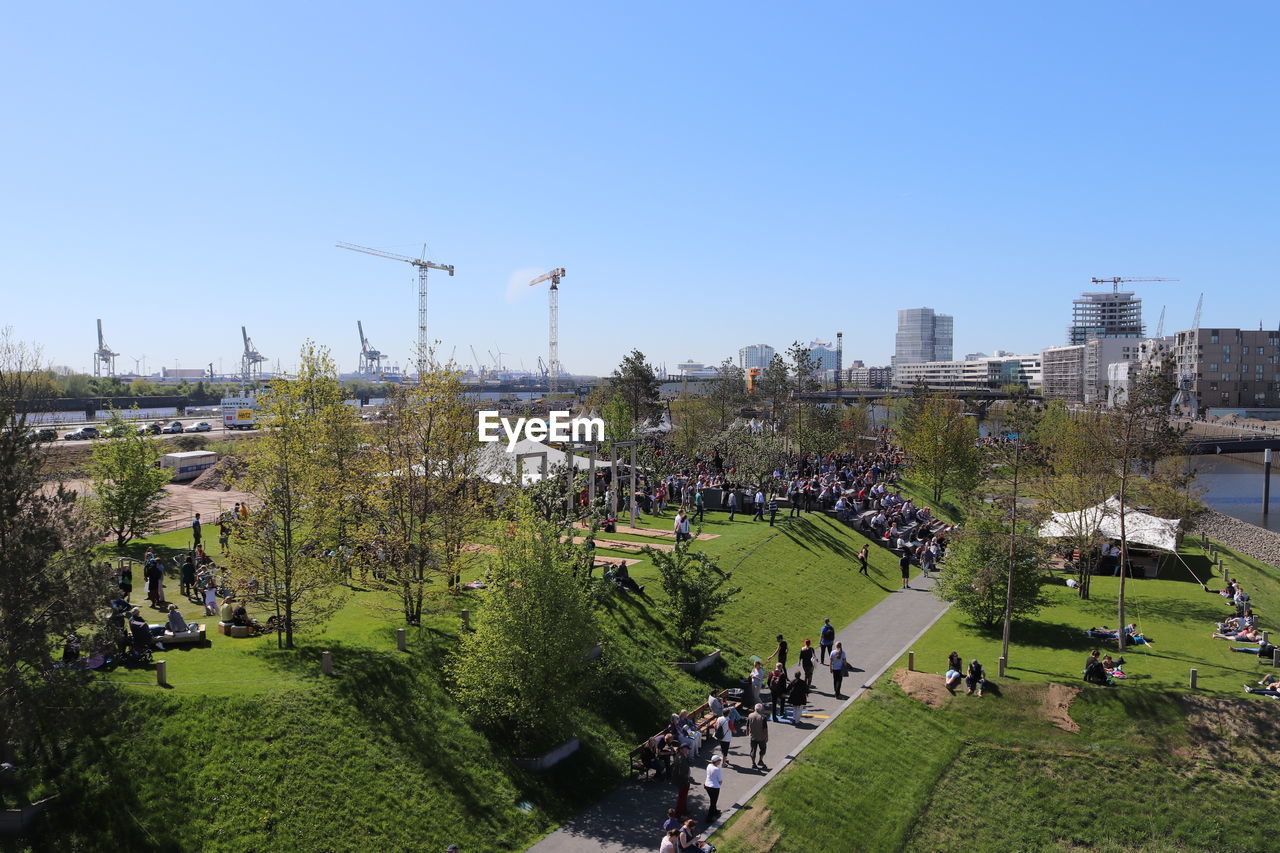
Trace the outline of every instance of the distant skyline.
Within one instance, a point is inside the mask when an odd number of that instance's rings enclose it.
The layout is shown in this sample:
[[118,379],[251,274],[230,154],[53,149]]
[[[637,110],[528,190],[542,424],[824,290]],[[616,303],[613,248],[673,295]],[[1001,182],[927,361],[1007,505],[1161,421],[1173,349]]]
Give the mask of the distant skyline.
[[532,369],[547,356],[547,291],[526,282],[555,265],[568,269],[560,290],[560,358],[568,372],[606,374],[634,347],[670,369],[686,358],[714,364],[749,344],[844,339],[844,363],[889,364],[899,309],[926,305],[955,318],[954,352],[1028,352],[1063,344],[1074,298],[1091,289],[1090,276],[1171,277],[1181,281],[1135,285],[1149,332],[1166,305],[1165,332],[1187,329],[1202,291],[1204,327],[1276,328],[1280,122],[1274,40],[1280,9],[1268,3],[1215,8],[1186,1],[1090,6],[1013,3],[816,4],[799,8],[734,4],[320,4],[116,5],[13,5],[0,32],[0,72],[11,82],[0,149],[0,323],[62,365],[89,371],[99,316],[123,372],[145,353],[149,366],[237,368],[242,324],[271,365],[292,366],[305,339],[328,346],[344,371],[357,367],[357,321],[390,362],[411,365],[416,334],[416,277],[408,265],[334,248],[345,241],[455,264],[457,276],[432,275],[429,327],[442,355],[466,364],[501,349],[508,366]]

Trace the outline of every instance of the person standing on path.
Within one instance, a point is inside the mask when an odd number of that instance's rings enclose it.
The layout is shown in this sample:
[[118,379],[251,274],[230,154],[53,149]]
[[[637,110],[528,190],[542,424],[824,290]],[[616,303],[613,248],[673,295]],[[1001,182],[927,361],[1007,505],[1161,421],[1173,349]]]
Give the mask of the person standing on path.
[[708,824],[721,814],[717,806],[723,778],[722,773],[722,755],[713,755],[707,768],[704,786],[709,802],[706,820]]
[[860,565],[859,571],[861,574],[868,575],[868,566],[869,544],[864,544],[857,555],[857,559]]
[[715,724],[715,730],[717,739],[720,749],[720,754],[723,761],[727,762],[733,736],[733,723],[729,717],[726,710],[722,710]]
[[691,781],[690,752],[690,746],[687,742],[681,744],[671,761],[671,778],[677,789],[677,798],[675,806],[676,814],[681,817],[687,813],[687,799]]
[[776,649],[769,659],[775,659],[782,667],[785,671],[788,661],[788,644],[782,635],[777,635],[776,639],[778,644]]
[[731,489],[728,496],[728,503],[729,521],[732,522],[738,510],[738,501],[737,492]]
[[825,618],[824,623],[820,630],[820,640],[819,644],[820,656],[819,664],[825,664],[828,655],[831,651],[835,638],[835,629],[830,623],[830,618]]
[[766,503],[764,494],[762,490],[758,488],[754,501],[754,512],[752,520],[764,520],[764,511]]
[[806,638],[798,655],[799,661],[804,674],[804,680],[807,686],[811,687],[814,664],[813,660],[814,650],[811,644],[811,640]]
[[753,667],[749,677],[751,689],[751,704],[754,705],[761,702],[762,694],[762,687],[765,679],[762,663],[758,660],[753,663]]
[[779,708],[785,717],[786,705],[786,692],[789,685],[785,669],[783,663],[777,663],[774,669],[770,674],[768,682],[771,696],[771,717],[773,721],[779,721]]
[[[751,764],[752,768],[768,769],[764,762],[768,738],[768,722],[763,713],[764,704],[756,704],[754,709],[747,719],[748,734],[750,739],[750,748]],[[757,764],[757,751],[759,760]]]
[[902,589],[910,589],[909,582],[911,559],[909,553],[903,553],[899,560],[902,579]]
[[834,649],[831,654],[830,663],[830,667],[834,686],[835,698],[840,699],[846,698],[841,693],[841,685],[846,673],[847,658],[840,642],[837,642]]

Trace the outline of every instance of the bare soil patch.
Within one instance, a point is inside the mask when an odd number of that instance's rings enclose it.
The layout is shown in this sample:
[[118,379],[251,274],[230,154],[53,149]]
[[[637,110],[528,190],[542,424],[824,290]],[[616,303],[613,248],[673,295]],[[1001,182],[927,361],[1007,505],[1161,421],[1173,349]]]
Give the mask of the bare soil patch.
[[938,708],[951,698],[951,693],[945,688],[945,679],[941,674],[909,671],[904,669],[899,669],[894,673],[893,681],[900,686],[907,695],[922,702],[932,708]]
[[748,806],[740,812],[740,816],[724,834],[726,838],[741,841],[744,848],[765,853],[774,850],[781,838],[780,833],[771,826],[770,820],[771,812],[766,808]]
[[1070,717],[1069,710],[1071,704],[1080,692],[1080,688],[1067,686],[1056,683],[1049,683],[1042,707],[1043,714],[1053,725],[1068,732],[1077,733],[1081,730],[1079,724]]
[[190,488],[203,490],[218,491],[230,491],[234,482],[244,472],[245,466],[243,459],[233,455],[222,455],[214,466],[204,471],[189,484]]
[[1273,700],[1216,698],[1189,694],[1180,697],[1187,719],[1187,728],[1193,754],[1217,761],[1228,759],[1241,759],[1276,764],[1280,762],[1280,702]]

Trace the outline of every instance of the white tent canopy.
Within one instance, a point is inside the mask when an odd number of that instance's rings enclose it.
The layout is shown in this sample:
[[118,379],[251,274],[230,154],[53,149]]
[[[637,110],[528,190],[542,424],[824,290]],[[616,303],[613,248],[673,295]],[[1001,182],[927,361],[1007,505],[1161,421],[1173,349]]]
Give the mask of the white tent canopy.
[[[546,464],[549,471],[568,464],[569,454],[544,443],[528,439],[520,439],[509,453],[506,440],[487,444],[484,449],[480,466],[483,476],[491,482],[506,482],[516,479],[517,459],[524,456],[520,461],[521,486],[542,480],[542,454],[546,453]],[[573,457],[574,468],[581,471],[588,471],[591,465],[585,450],[581,455],[576,452]],[[610,469],[610,461],[597,459],[593,467],[597,470]]]
[[[1120,502],[1114,495],[1102,503],[1070,513],[1053,513],[1051,518],[1040,526],[1039,535],[1043,538],[1068,538],[1088,534],[1097,534],[1110,539],[1120,539]],[[1159,518],[1129,507],[1124,514],[1125,536],[1128,542],[1176,553],[1180,520]]]

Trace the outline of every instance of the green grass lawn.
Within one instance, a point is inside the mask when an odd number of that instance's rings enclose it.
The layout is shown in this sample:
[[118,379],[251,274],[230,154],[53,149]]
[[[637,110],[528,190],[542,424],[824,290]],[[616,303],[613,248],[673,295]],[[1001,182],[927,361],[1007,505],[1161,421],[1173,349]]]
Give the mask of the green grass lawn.
[[1044,685],[1011,684],[998,699],[956,696],[936,710],[908,697],[888,679],[849,709],[714,839],[721,853],[790,853],[1007,850],[1012,851],[1198,851],[1232,853],[1276,848],[1258,837],[1276,804],[1270,781],[1276,771],[1275,726],[1280,720],[1275,708],[1238,699],[1216,700],[1227,715],[1239,704],[1266,714],[1253,722],[1253,734],[1271,742],[1271,749],[1245,749],[1225,760],[1203,750],[1204,733],[1193,730],[1179,695],[1164,692],[1085,690],[1071,709],[1082,730],[1074,735],[1055,727],[1040,713]]
[[[770,655],[777,632],[785,634],[796,648],[805,636],[815,637],[823,615],[842,625],[857,617],[895,586],[896,563],[888,552],[873,548],[871,579],[857,574],[853,557],[865,539],[817,512],[775,526],[708,512],[704,529],[722,536],[696,545],[716,555],[744,590],[714,627],[705,648],[722,647],[725,662],[694,679],[669,663],[687,657],[676,648],[657,606],[661,593],[654,567],[645,559],[630,569],[647,596],[613,596],[600,607],[605,648],[599,705],[583,709],[574,722],[584,749],[546,776],[531,776],[515,768],[501,743],[470,726],[446,691],[441,664],[458,638],[461,608],[478,609],[483,591],[441,597],[420,628],[409,629],[409,653],[394,650],[400,612],[393,594],[375,589],[356,590],[321,633],[298,635],[296,651],[276,650],[274,637],[233,639],[216,634],[217,617],[204,617],[202,605],[180,598],[175,576],[166,582],[166,598],[179,604],[186,620],[204,622],[210,641],[205,647],[167,649],[156,656],[167,661],[169,689],[159,688],[150,669],[118,669],[102,676],[123,688],[110,735],[89,747],[56,785],[73,808],[44,823],[36,845],[94,851],[108,838],[116,845],[165,850],[228,850],[269,845],[290,849],[429,850],[455,840],[467,850],[520,850],[623,779],[626,754],[640,739],[654,733],[672,710],[699,705],[710,691],[746,675],[750,654]],[[186,546],[190,534],[183,529],[129,545],[128,552],[138,557],[148,544],[169,558]],[[320,674],[321,651],[333,651],[336,678]],[[148,608],[137,577],[133,598],[156,623],[163,613]],[[635,557],[632,552],[597,549],[601,557]]]

